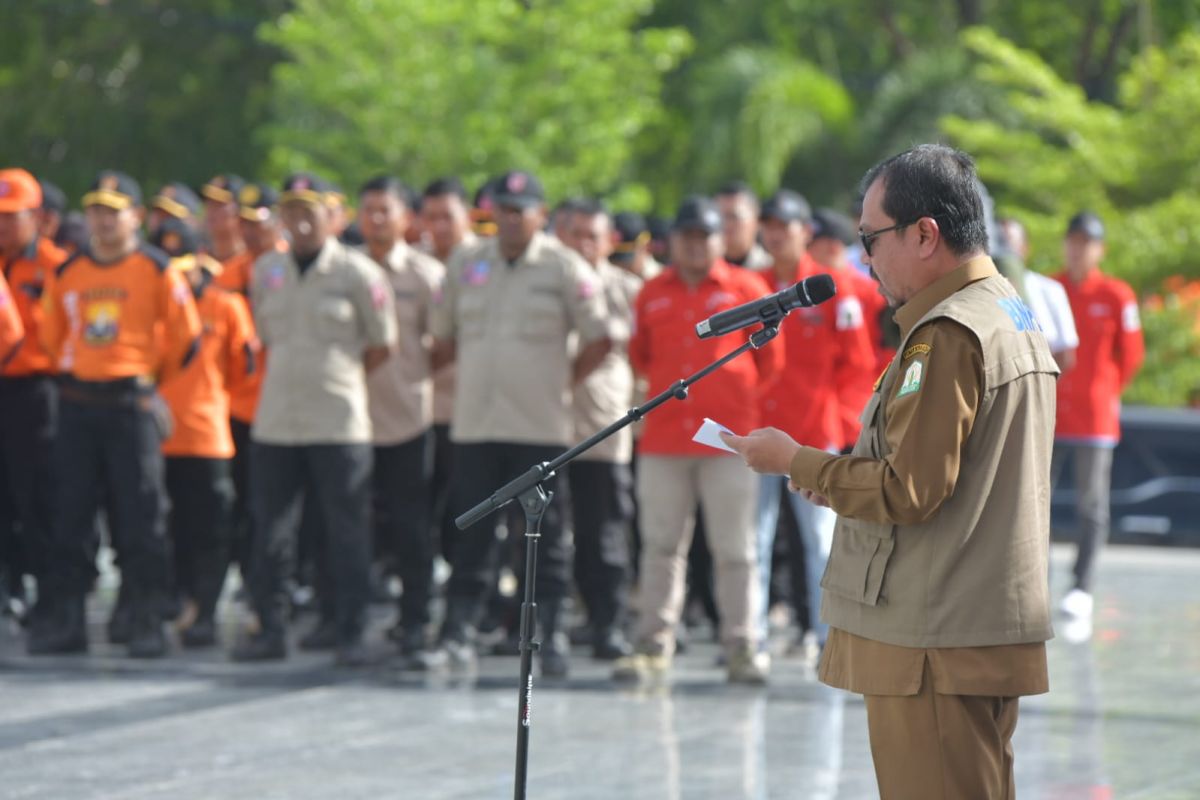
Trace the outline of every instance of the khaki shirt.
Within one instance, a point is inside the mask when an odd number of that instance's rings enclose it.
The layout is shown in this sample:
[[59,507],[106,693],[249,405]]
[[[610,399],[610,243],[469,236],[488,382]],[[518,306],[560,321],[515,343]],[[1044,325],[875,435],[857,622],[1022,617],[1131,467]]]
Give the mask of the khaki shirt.
[[537,232],[524,253],[510,265],[500,253],[496,239],[487,239],[457,250],[447,266],[447,280],[432,317],[433,337],[457,343],[457,381],[451,439],[461,443],[496,441],[529,444],[567,445],[573,435],[570,391],[572,365],[567,341],[574,330],[584,345],[606,336],[605,306],[595,274],[579,256],[549,236]]
[[[574,389],[574,419],[576,443],[583,441],[624,416],[630,409],[634,396],[634,374],[628,358],[628,343],[632,333],[634,300],[643,282],[630,273],[603,261],[595,269],[600,282],[607,313],[607,336],[613,345],[600,365]],[[610,463],[628,463],[632,460],[633,430],[628,426],[579,456],[581,460],[598,461]]]
[[258,334],[269,354],[269,367],[265,372],[260,403],[251,434],[255,441],[284,445],[370,443],[371,431],[363,356],[366,348],[394,345],[397,335],[392,295],[382,271],[371,259],[331,238],[302,277],[291,253],[268,253],[254,262],[250,294]]
[[[802,448],[792,462],[791,479],[799,486],[811,488],[824,495],[841,517],[883,524],[914,525],[930,520],[953,494],[960,479],[961,460],[983,402],[985,382],[983,353],[979,339],[965,326],[949,318],[937,318],[913,329],[934,307],[969,284],[997,273],[988,259],[969,262],[918,295],[895,314],[907,346],[886,374],[904,373],[905,381],[895,380],[882,409],[888,457],[881,459],[858,456],[836,457],[812,448]],[[832,627],[820,669],[820,679],[830,685],[865,694],[910,695],[919,692],[925,660],[929,661],[936,691],[943,693],[1009,696],[1040,693],[1049,689],[1044,641],[973,647],[908,647],[866,638]]]
[[444,267],[436,260],[403,243],[398,243],[388,255],[382,265],[392,289],[398,333],[397,348],[388,360],[368,375],[369,409],[373,432],[373,442],[377,445],[393,445],[409,441],[427,430],[433,422],[432,407],[433,388],[431,379],[429,321],[431,304],[444,279]]
[[[447,425],[452,421],[454,404],[456,364],[449,362],[433,373],[433,420],[435,425]],[[468,231],[457,249],[474,245],[478,240],[478,236]]]

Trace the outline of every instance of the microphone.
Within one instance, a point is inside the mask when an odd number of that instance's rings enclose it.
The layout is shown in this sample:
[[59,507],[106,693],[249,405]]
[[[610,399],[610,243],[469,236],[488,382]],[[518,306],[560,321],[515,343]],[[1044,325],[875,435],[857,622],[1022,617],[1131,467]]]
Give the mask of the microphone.
[[696,325],[696,333],[700,339],[726,334],[758,323],[775,324],[795,308],[816,306],[829,300],[836,294],[836,286],[830,274],[818,274],[805,279],[787,289],[760,298],[716,314]]

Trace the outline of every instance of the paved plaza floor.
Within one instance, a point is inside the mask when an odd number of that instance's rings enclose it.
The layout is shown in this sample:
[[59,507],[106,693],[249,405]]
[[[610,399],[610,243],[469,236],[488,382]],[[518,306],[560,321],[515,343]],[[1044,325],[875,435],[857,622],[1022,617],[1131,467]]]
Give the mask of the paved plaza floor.
[[[516,716],[516,658],[487,658],[475,677],[423,676],[398,672],[379,633],[374,633],[380,663],[360,671],[335,670],[327,656],[298,653],[285,662],[262,666],[233,665],[219,653],[175,653],[163,662],[133,662],[103,644],[103,608],[97,608],[90,656],[28,659],[12,629],[0,631],[0,798],[56,800],[394,798],[511,798]],[[614,687],[606,666],[577,656],[569,680],[535,685],[529,788],[530,800],[738,800],[876,797],[862,699],[822,687],[799,657],[777,658],[771,686],[761,690],[726,686],[711,643],[689,647],[669,684],[641,691]],[[1104,553],[1094,630],[1086,642],[1069,642],[1064,628],[1050,645],[1051,693],[1022,701],[1016,744],[1018,798],[1065,800],[1200,798],[1200,551],[1113,547]],[[1056,598],[1060,595],[1070,552],[1054,548]]]

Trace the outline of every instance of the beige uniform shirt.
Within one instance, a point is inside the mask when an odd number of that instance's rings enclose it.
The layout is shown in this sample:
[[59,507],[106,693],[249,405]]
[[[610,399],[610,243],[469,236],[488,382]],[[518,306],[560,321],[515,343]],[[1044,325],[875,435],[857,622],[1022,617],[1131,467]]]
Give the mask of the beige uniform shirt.
[[[456,365],[450,362],[437,370],[433,376],[433,422],[438,425],[448,425],[452,420],[453,415]],[[458,248],[473,246],[479,239],[475,234],[468,232]]]
[[[904,363],[936,360],[936,369],[925,369],[917,390],[902,385],[887,401],[885,434],[892,454],[885,460],[832,455],[813,448],[801,448],[791,463],[791,477],[795,485],[812,488],[826,497],[841,516],[907,525],[924,519],[953,493],[959,474],[961,453],[979,409],[983,379],[983,358],[979,340],[964,326],[945,318],[927,323],[913,333],[904,352],[897,355]],[[818,677],[829,685],[864,694],[915,695],[920,689],[924,664],[928,659],[938,693],[1002,696],[1037,694],[1049,689],[1044,642],[981,647],[915,648],[883,643],[831,628]],[[937,304],[973,281],[996,273],[989,259],[973,260],[922,292],[895,313],[903,338]]]
[[518,260],[510,264],[501,255],[495,238],[458,249],[448,264],[446,282],[431,319],[434,338],[457,342],[457,381],[451,440],[462,443],[494,441],[528,444],[566,445],[572,438],[570,334],[575,330],[584,344],[605,337],[606,329],[604,302],[596,275],[578,255],[547,235],[538,232]]
[[369,409],[373,432],[373,442],[377,445],[394,445],[409,441],[426,431],[432,423],[432,385],[429,349],[431,342],[429,332],[430,311],[434,296],[440,289],[444,276],[444,267],[434,259],[403,243],[397,243],[382,265],[392,290],[398,334],[397,346],[392,356],[368,375]]
[[269,353],[269,366],[264,376],[261,399],[251,434],[255,441],[284,445],[370,443],[371,431],[363,353],[368,348],[395,344],[397,335],[392,293],[382,271],[371,259],[331,238],[302,277],[291,253],[268,253],[254,263],[250,294],[254,317],[260,339]]
[[[575,443],[581,442],[624,416],[633,403],[635,385],[633,372],[628,357],[628,343],[632,334],[633,304],[643,282],[639,278],[605,261],[594,268],[600,281],[607,314],[607,336],[613,345],[600,365],[574,389]],[[581,460],[615,463],[627,463],[632,459],[633,435],[632,427],[626,427],[580,456]]]

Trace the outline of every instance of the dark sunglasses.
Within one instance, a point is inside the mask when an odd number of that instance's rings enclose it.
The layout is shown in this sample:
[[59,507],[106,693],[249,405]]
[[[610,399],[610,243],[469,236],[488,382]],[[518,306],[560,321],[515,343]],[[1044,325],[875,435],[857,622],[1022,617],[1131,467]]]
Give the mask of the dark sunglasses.
[[905,222],[873,231],[869,233],[859,230],[859,236],[860,242],[865,253],[869,258],[872,254],[872,242],[879,236],[885,233],[902,229],[914,224],[914,222]]

